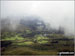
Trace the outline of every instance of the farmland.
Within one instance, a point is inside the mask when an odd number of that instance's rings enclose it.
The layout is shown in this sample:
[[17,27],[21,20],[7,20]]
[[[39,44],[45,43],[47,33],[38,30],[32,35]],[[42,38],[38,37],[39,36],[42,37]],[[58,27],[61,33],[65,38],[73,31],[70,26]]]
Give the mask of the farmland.
[[[15,30],[12,30],[12,26],[10,29],[10,25],[12,24],[8,23],[6,25],[6,23],[4,24],[3,22],[8,22],[3,20],[2,23],[2,26],[5,27],[1,29],[1,54],[4,55],[58,55],[60,51],[61,52],[73,52],[74,50],[74,36],[72,35],[68,36],[64,34],[64,29],[61,27],[60,26],[58,30],[56,29],[48,28],[48,25],[44,25],[46,24],[42,21],[38,20],[27,20],[27,21],[23,19],[21,19],[19,24]],[[40,24],[37,23],[40,22]]]

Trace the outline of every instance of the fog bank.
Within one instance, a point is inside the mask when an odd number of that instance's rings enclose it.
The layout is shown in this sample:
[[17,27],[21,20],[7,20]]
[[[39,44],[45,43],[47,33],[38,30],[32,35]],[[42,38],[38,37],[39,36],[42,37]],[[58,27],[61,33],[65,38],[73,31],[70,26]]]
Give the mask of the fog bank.
[[1,1],[1,19],[5,18],[9,18],[11,20],[13,28],[15,28],[16,24],[18,21],[16,21],[23,18],[26,19],[23,17],[30,16],[38,17],[37,20],[39,18],[45,22],[50,24],[51,27],[54,28],[58,29],[60,25],[61,26],[65,28],[66,35],[67,34],[74,34],[74,1]]

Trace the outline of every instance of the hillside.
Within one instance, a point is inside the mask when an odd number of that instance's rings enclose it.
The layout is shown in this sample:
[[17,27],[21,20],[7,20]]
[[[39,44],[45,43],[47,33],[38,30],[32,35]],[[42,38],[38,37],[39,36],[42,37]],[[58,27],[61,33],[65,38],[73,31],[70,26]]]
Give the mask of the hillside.
[[[52,55],[56,54],[55,55],[59,54],[59,52],[66,51],[68,51],[73,52],[74,50],[74,40],[73,36],[67,36],[65,35],[65,31],[63,27],[59,27],[59,29],[55,29],[51,27],[50,26],[50,25],[39,19],[36,18],[38,17],[26,17],[24,20],[24,18],[17,22],[17,20],[15,24],[14,22],[15,26],[16,24],[15,29],[13,24],[12,26],[13,20],[11,24],[11,20],[9,19],[6,20],[6,19],[1,20],[1,27],[2,25],[1,32],[1,42],[2,42],[1,44],[2,48],[1,46],[2,55],[8,54],[15,55],[13,54],[18,55],[38,55],[36,54],[41,55],[39,54],[44,55],[49,55],[47,54]],[[31,19],[28,19],[29,18]]]

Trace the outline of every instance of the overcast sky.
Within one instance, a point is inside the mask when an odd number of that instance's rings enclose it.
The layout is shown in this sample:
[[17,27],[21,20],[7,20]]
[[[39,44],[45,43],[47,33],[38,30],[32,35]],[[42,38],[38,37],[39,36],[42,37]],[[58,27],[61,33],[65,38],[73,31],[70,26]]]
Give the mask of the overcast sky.
[[70,33],[74,33],[74,1],[1,1],[1,18],[4,18],[14,16],[22,16],[31,15],[35,15],[41,17],[45,22],[49,22],[53,27],[58,28],[59,26],[60,25],[64,27],[65,27],[66,31],[66,32]]

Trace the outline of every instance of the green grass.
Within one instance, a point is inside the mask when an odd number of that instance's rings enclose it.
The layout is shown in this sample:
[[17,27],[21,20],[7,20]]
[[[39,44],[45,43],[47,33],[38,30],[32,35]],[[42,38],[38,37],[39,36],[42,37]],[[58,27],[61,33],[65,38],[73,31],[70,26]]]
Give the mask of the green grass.
[[31,41],[26,41],[28,42],[18,42],[12,44],[14,45],[30,45],[35,44]]
[[49,39],[46,37],[42,36],[38,36],[37,39],[38,40],[45,39]]
[[[45,37],[41,35],[36,35],[33,39],[29,38],[25,37],[27,38],[20,37],[19,35],[16,35],[16,36],[8,38],[7,36],[5,39],[2,40],[6,40],[4,41],[9,40],[11,40],[9,41],[13,40],[15,41],[12,41],[12,44],[9,48],[9,46],[4,50],[6,51],[2,51],[2,55],[3,54],[7,55],[5,54],[11,55],[9,54],[14,55],[41,55],[39,54],[44,55],[56,55],[59,51],[64,49],[64,48],[68,50],[70,50],[68,49],[73,50],[73,48],[70,48],[74,46],[68,46],[66,47],[62,45],[67,43],[65,42],[67,41],[63,41],[61,40],[57,42],[59,43],[54,44],[50,42],[55,39],[51,38],[53,39],[51,39],[47,37]],[[54,34],[50,34],[50,36],[52,36],[58,39],[64,37],[63,35]],[[53,44],[55,46],[45,46],[41,44],[47,44],[45,43],[49,44]],[[72,41],[68,41],[67,44],[69,43],[70,45],[70,43],[73,44]],[[28,33],[30,33],[29,30]],[[47,40],[48,39],[50,40]],[[18,47],[15,47],[16,46]],[[56,52],[56,50],[57,50],[57,51]]]
[[10,55],[54,55],[55,53],[55,56],[58,52],[53,50],[52,52],[52,50],[46,51],[42,51],[38,50],[40,51],[36,50],[32,49],[33,48],[25,47],[19,47],[19,46],[16,48],[11,47],[7,48],[8,49],[1,54]]
[[38,41],[38,43],[43,44],[48,43],[48,41],[43,41],[45,40],[41,41]]
[[38,43],[43,44],[47,43],[48,41],[44,39],[50,39],[47,37],[45,37],[41,35],[37,35],[39,36],[35,36],[37,37],[33,39],[36,40]]
[[13,37],[8,38],[10,37],[7,37],[4,39],[1,40],[24,40],[24,38],[22,37],[20,37],[17,35]]

